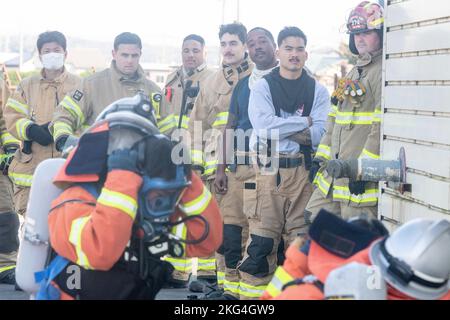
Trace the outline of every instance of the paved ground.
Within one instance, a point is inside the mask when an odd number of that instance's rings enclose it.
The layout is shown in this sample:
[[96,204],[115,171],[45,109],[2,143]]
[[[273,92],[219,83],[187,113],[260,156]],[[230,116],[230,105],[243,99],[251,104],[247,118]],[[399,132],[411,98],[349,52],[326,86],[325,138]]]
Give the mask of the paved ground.
[[[156,299],[159,300],[186,300],[189,295],[200,295],[189,292],[187,289],[162,289]],[[0,285],[0,300],[29,300],[29,295],[23,292],[14,290],[14,286],[8,285]]]

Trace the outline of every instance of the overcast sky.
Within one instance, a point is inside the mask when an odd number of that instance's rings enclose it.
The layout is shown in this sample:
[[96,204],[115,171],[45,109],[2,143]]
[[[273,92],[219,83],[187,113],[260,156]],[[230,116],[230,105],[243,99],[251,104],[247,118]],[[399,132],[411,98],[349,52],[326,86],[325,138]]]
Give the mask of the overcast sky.
[[[217,36],[218,28],[222,21],[222,0],[164,0],[160,1],[148,0],[9,0],[1,0],[0,35],[21,33],[36,34],[46,30],[59,30],[69,36],[95,40],[112,41],[119,32],[130,31],[139,34],[145,43],[166,44],[179,44],[184,36],[190,33],[197,33],[203,36],[210,46],[218,44]],[[339,41],[346,38],[342,29],[351,8],[360,2],[359,0],[240,0],[240,21],[244,23],[248,29],[258,26],[266,27],[276,36],[283,26],[292,25],[300,27],[308,35],[310,46],[327,45],[336,46]],[[237,0],[225,0],[224,20],[227,24],[237,19]]]

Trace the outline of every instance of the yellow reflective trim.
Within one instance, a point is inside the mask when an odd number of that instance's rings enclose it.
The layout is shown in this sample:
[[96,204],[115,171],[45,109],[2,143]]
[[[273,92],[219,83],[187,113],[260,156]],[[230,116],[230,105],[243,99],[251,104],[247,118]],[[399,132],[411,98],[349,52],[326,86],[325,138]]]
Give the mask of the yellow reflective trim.
[[384,23],[384,17],[381,17],[381,18],[371,21],[368,22],[369,25],[373,27],[376,27]]
[[205,187],[207,186],[203,186],[203,190],[201,195],[195,199],[189,202],[183,204],[179,206],[182,211],[187,215],[190,216],[194,215],[198,215],[204,212],[204,211],[208,206],[209,205],[212,198],[211,192]]
[[327,195],[331,186],[331,182],[330,184],[324,177],[322,173],[318,172],[314,180],[313,184],[316,185],[325,196]]
[[21,174],[16,173],[9,171],[8,174],[9,178],[11,179],[13,183],[19,186],[27,187],[31,187],[32,183],[33,175]]
[[355,195],[350,193],[350,191],[348,187],[338,186],[333,186],[333,198],[336,199],[346,200],[359,204],[363,203],[376,202],[378,199],[378,189],[372,189],[366,190],[365,194],[359,195]]
[[234,293],[239,294],[240,290],[239,291],[240,283],[238,282],[232,282],[225,279],[223,284],[224,288],[224,291],[228,291]]
[[191,259],[181,258],[176,258],[169,256],[165,257],[162,259],[164,260],[171,263],[172,265],[177,271],[190,273],[192,270],[192,261]]
[[[153,92],[155,93],[151,93],[151,99],[153,108],[154,106],[155,111],[156,119],[160,119],[160,107],[162,97],[162,94],[161,94],[157,92]],[[158,94],[161,98],[161,99],[155,99],[155,95],[156,97]]]
[[264,292],[266,288],[266,286],[253,286],[245,283],[241,281],[240,283],[240,287],[239,294],[250,298],[259,298]]
[[205,177],[207,175],[215,174],[214,173],[217,169],[218,164],[218,160],[213,160],[205,163],[204,168],[204,173]]
[[331,149],[330,147],[326,145],[320,144],[318,147],[316,154],[316,157],[319,156],[327,160],[330,160],[331,158]]
[[30,109],[28,105],[21,103],[15,99],[9,98],[6,104],[6,107],[9,107],[22,114],[26,116],[29,116],[30,112]]
[[217,271],[217,281],[218,285],[223,285],[225,281],[225,273],[220,271]]
[[[177,237],[179,239],[186,240],[187,238],[187,228],[185,224],[186,223],[180,223],[173,227],[172,228],[171,233]],[[183,256],[187,255],[186,254],[186,243],[184,242],[180,242],[183,248]]]
[[172,114],[159,121],[158,123],[158,127],[161,133],[164,133],[168,131],[177,126],[175,118],[173,114]]
[[22,118],[23,119],[19,119],[16,123],[16,129],[19,139],[26,140],[28,140],[28,137],[26,133],[26,129],[27,129],[29,125],[33,124],[33,122],[32,121],[28,119]]
[[376,154],[370,152],[366,149],[363,149],[363,150],[360,157],[358,158],[363,159],[373,159],[377,160],[380,159],[380,156]]
[[59,137],[65,135],[70,135],[73,133],[72,129],[70,125],[64,122],[56,122],[53,127],[53,135],[55,139],[55,140]]
[[280,267],[278,267],[275,273],[273,278],[267,287],[266,290],[272,297],[275,297],[279,295],[282,291],[283,286],[288,283],[294,280],[294,278],[288,273],[286,271],[281,265]]
[[212,126],[215,127],[227,124],[228,118],[229,113],[227,112],[221,112],[216,115],[216,119]]
[[97,202],[100,204],[114,208],[118,209],[128,215],[134,220],[136,216],[137,210],[137,204],[136,200],[129,196],[125,194],[113,191],[103,188]]
[[77,219],[73,220],[72,223],[70,232],[69,237],[69,242],[75,246],[76,253],[78,258],[76,263],[86,269],[93,269],[86,255],[82,249],[82,232],[84,228],[89,221],[91,216],[86,216],[88,217],[84,217]]
[[338,113],[338,107],[336,105],[332,105],[331,108],[331,110],[329,114],[327,115],[330,117],[334,117],[335,119],[336,115],[337,111]]
[[[189,117],[188,117],[185,115],[183,115],[181,126],[181,128],[186,129],[188,129]],[[175,116],[176,124],[177,128],[178,127],[179,121],[179,116],[177,116],[179,115]]]
[[371,112],[363,112],[359,113],[355,112],[343,112],[337,111],[336,118],[335,122],[338,124],[345,125],[352,124],[367,125],[371,125],[373,120],[373,113]]
[[216,259],[206,259],[198,258],[198,269],[196,270],[202,270],[207,271],[216,270]]
[[16,265],[12,265],[10,266],[4,267],[0,267],[0,273],[10,270],[14,269],[15,267],[16,269]]
[[381,123],[382,121],[382,110],[378,107],[377,107],[374,112],[373,115],[373,122]]
[[191,153],[192,164],[200,165],[203,166],[203,152],[200,150],[192,150]]
[[65,96],[64,100],[59,104],[63,107],[74,117],[77,123],[77,128],[81,127],[81,125],[85,123],[85,118],[83,113],[79,105],[69,96]]
[[3,146],[5,146],[9,144],[20,144],[20,141],[10,134],[11,133],[5,132],[7,133],[3,133],[0,137],[1,141]]

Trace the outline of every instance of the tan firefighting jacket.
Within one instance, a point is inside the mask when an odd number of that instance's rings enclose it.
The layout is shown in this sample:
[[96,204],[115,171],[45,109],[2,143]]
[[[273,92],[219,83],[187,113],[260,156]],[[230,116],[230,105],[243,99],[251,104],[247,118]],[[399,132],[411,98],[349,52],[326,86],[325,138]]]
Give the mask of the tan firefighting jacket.
[[201,89],[193,108],[189,123],[189,131],[192,141],[192,146],[191,153],[193,166],[204,168],[202,179],[214,179],[217,168],[219,156],[219,145],[222,141],[221,136],[226,126],[228,119],[228,113],[233,90],[239,80],[251,74],[253,68],[253,64],[247,54],[245,60],[236,68],[223,65],[222,68],[209,77],[205,84]]
[[[188,81],[192,81],[192,88],[202,88],[206,79],[214,73],[213,71],[204,64],[193,71],[186,74],[181,67],[168,76],[166,85],[164,91],[165,99],[167,104],[165,108],[160,110],[160,119],[158,122],[158,126],[161,132],[169,136],[178,126],[183,97],[184,90]],[[187,109],[182,119],[182,128],[187,129],[188,127],[189,119],[192,109]],[[186,101],[186,105],[193,105],[196,99],[187,97]]]
[[343,160],[365,158],[380,159],[380,149],[381,102],[382,68],[382,50],[359,57],[356,65],[345,78],[340,81],[338,88],[332,96],[339,102],[333,106],[328,118],[327,131],[322,139],[315,157],[324,162],[316,177],[314,183],[326,198],[330,190],[335,201],[347,202],[351,206],[358,207],[373,206],[377,204],[378,196],[378,187],[376,183],[366,183],[366,193],[359,195],[351,194],[348,186],[349,178],[334,179],[330,177],[325,169],[327,161],[331,159],[339,159]]
[[[3,118],[2,105],[0,100],[0,164],[2,161],[6,161],[5,156],[4,149],[9,148],[18,148],[20,144],[20,141],[14,138],[11,134],[7,132],[5,122]],[[8,212],[13,210],[11,197],[12,197],[11,191],[11,187],[10,182],[7,176],[4,176],[2,172],[0,172],[0,213]],[[0,98],[1,96],[1,88],[0,90]]]
[[135,78],[127,78],[118,71],[114,60],[110,68],[95,74],[83,80],[82,84],[67,95],[64,98],[58,106],[52,121],[51,128],[55,142],[60,137],[64,135],[71,135],[80,131],[94,123],[98,115],[109,105],[119,99],[136,95],[138,91],[142,91],[147,95],[153,99],[153,105],[157,114],[159,113],[160,101],[163,102],[160,88],[153,82],[146,78],[143,68],[139,67]]
[[[66,94],[70,92],[80,85],[82,79],[64,70],[60,76],[53,80],[46,80],[43,76],[43,71],[38,75],[27,78],[20,83],[17,89],[8,100],[4,108],[4,117],[8,132],[14,137],[20,140],[23,148],[23,142],[29,140],[26,133],[27,128],[32,124],[42,125],[50,122],[55,112],[55,109]],[[24,187],[30,187],[35,169],[39,163],[47,159],[61,156],[52,143],[50,146],[42,146],[32,141],[31,154],[24,154],[20,148],[17,152],[9,168],[9,176],[16,185]],[[7,139],[12,138],[7,135]]]

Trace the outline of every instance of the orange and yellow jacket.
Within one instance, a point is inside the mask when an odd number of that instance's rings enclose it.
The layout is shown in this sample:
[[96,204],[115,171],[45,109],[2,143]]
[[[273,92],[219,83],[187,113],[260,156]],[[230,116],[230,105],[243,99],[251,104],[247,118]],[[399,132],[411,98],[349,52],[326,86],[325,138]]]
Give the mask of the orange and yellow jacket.
[[[347,259],[336,256],[319,246],[316,242],[312,241],[309,249],[309,253],[305,254],[300,248],[301,242],[297,239],[288,249],[286,253],[286,259],[283,266],[278,267],[271,282],[267,287],[260,300],[323,300],[324,296],[323,291],[316,285],[312,283],[305,283],[287,286],[283,291],[283,286],[296,279],[301,279],[311,275],[317,279],[320,283],[324,284],[330,272],[335,269],[352,262],[357,262],[362,264],[371,265],[369,256],[370,246]],[[413,298],[407,296],[388,285],[388,300],[413,300]],[[450,292],[440,300],[450,300]]]
[[[88,270],[97,270],[108,271],[121,258],[132,235],[132,227],[138,211],[138,193],[142,183],[142,177],[132,172],[123,170],[113,170],[109,172],[97,199],[89,192],[79,185],[73,185],[66,189],[52,204],[53,209],[49,216],[49,231],[51,246],[60,255]],[[207,256],[216,251],[222,242],[222,221],[216,201],[197,175],[192,174],[191,184],[184,193],[178,208],[172,217],[173,221],[177,221],[181,217],[196,215],[201,215],[208,221],[210,228],[207,238],[199,244],[194,245],[188,244],[184,247],[186,256]],[[190,240],[199,239],[204,231],[203,222],[198,219],[190,219],[173,231],[185,239]],[[70,181],[69,177],[64,173],[71,156],[54,181],[58,183]],[[82,176],[78,182],[93,180],[88,176]]]

